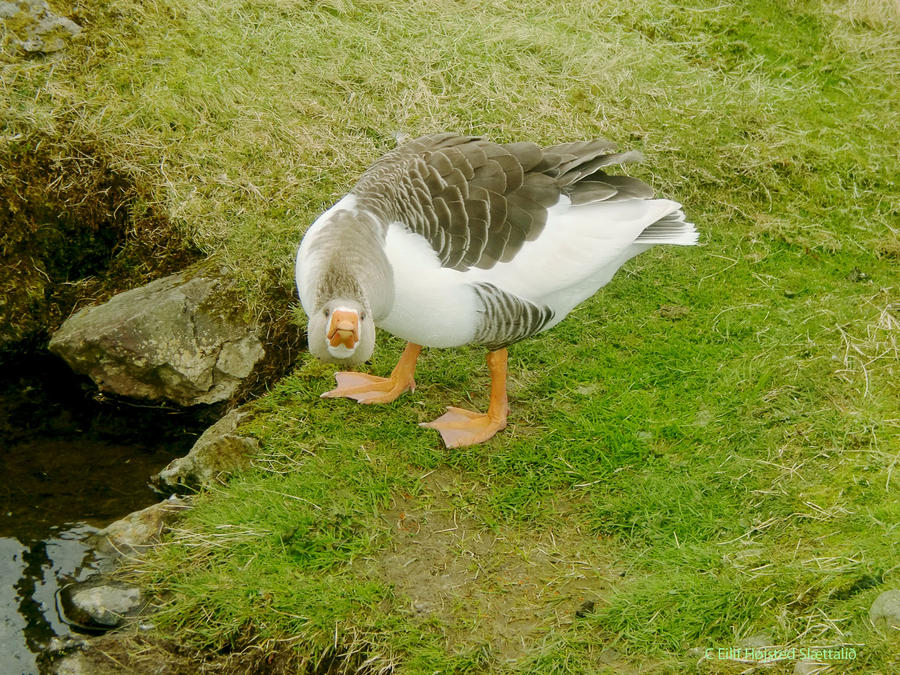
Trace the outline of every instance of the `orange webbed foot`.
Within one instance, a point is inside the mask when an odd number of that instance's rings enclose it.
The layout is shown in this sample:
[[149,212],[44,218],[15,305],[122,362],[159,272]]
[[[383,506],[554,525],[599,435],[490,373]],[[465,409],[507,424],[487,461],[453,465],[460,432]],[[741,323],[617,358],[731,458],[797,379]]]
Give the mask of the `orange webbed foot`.
[[333,398],[344,397],[353,399],[360,403],[368,404],[392,402],[406,391],[415,389],[414,373],[417,360],[422,347],[413,343],[408,343],[397,364],[388,378],[381,377],[355,372],[337,372],[335,376],[337,384],[336,388],[322,394],[322,398]]
[[506,389],[507,361],[507,350],[504,348],[487,353],[487,361],[491,377],[491,390],[489,407],[486,415],[455,407],[448,407],[445,414],[433,421],[419,424],[421,426],[439,431],[445,444],[449,448],[461,447],[484,442],[506,427],[509,408]]
[[484,442],[506,427],[507,421],[505,412],[502,416],[478,413],[455,407],[448,407],[446,413],[440,417],[430,422],[420,423],[420,426],[438,430],[447,448],[454,448],[467,446]]
[[338,387],[321,394],[321,398],[336,398],[341,397],[350,398],[364,404],[387,403],[394,401],[406,391],[415,389],[415,381],[411,378],[403,380],[391,378],[386,378],[355,372],[336,372],[335,376]]

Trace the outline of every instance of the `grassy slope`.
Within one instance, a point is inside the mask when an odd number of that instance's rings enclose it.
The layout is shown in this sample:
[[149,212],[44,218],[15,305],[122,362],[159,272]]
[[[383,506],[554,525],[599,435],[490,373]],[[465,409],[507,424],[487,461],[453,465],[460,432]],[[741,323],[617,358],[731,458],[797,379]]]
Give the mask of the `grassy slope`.
[[[856,645],[852,672],[888,672],[898,663],[897,647],[867,623],[867,608],[882,590],[900,585],[896,553],[900,533],[897,335],[897,127],[898,23],[890,2],[753,2],[730,6],[714,2],[551,3],[523,10],[520,3],[186,2],[160,0],[95,11],[78,57],[55,65],[33,62],[4,78],[12,130],[65,128],[105,141],[124,167],[158,184],[156,196],[186,236],[242,275],[251,297],[272,277],[290,284],[290,259],[303,227],[402,132],[412,135],[442,129],[484,133],[495,139],[555,142],[601,136],[644,150],[649,162],[635,171],[681,202],[704,235],[700,249],[654,250],[631,262],[608,286],[552,332],[512,348],[510,429],[482,448],[448,451],[415,423],[436,417],[447,403],[485,405],[487,382],[480,350],[428,351],[420,365],[417,391],[382,409],[319,399],[333,370],[306,359],[259,403],[253,429],[268,454],[258,467],[203,497],[172,541],[142,567],[146,580],[176,591],[162,613],[162,630],[177,630],[193,645],[217,649],[288,646],[313,659],[354,645],[379,665],[401,663],[408,672],[507,670],[541,673],[625,668],[692,669],[699,659],[693,648],[724,647],[761,632],[781,646]],[[466,581],[467,601],[418,614],[387,553],[419,555],[403,525],[407,510],[422,521],[458,523],[490,547],[455,538],[434,555],[434,564]],[[402,344],[383,334],[372,370],[388,371]],[[496,615],[522,613],[526,604],[534,617],[529,628],[496,625]],[[703,672],[738,672],[747,665],[711,660]],[[582,600],[594,600],[594,611],[573,615]],[[447,605],[449,596],[431,588],[435,601]],[[448,535],[424,528],[431,541]]]

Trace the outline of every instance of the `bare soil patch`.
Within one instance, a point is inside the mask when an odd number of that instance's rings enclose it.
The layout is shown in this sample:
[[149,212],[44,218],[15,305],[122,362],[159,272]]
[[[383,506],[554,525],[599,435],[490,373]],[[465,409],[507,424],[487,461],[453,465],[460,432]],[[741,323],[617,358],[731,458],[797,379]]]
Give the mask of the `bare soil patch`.
[[391,546],[374,557],[360,562],[369,572],[392,585],[398,599],[405,601],[406,611],[420,618],[423,628],[435,627],[443,633],[450,650],[486,645],[499,661],[518,660],[549,631],[562,629],[590,613],[603,599],[619,576],[604,555],[602,541],[568,521],[566,515],[575,505],[560,503],[558,524],[552,528],[530,531],[487,525],[467,500],[480,490],[452,469],[441,468],[425,476],[421,494],[397,496],[395,504],[381,515],[393,534]]

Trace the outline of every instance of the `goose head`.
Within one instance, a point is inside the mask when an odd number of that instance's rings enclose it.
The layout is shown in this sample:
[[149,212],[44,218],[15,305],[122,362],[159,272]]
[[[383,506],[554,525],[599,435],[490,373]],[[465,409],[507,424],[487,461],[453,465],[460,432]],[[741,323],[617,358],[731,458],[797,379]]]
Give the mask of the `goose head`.
[[336,298],[327,302],[310,316],[307,331],[310,352],[322,361],[351,365],[357,365],[368,360],[374,351],[375,341],[375,325],[370,311],[359,301],[342,298]]

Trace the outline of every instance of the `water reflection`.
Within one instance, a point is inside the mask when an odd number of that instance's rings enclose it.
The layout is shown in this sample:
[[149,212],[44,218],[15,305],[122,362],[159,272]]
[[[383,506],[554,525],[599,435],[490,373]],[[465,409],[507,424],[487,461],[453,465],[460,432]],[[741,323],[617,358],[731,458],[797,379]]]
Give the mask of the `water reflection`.
[[39,672],[37,657],[54,636],[69,636],[70,630],[57,613],[55,592],[66,583],[83,580],[97,570],[99,563],[83,543],[89,534],[132,511],[159,501],[147,484],[148,477],[165,466],[174,457],[185,454],[200,431],[196,421],[179,412],[97,402],[85,393],[91,390],[66,372],[54,359],[46,359],[5,368],[0,390],[0,674],[5,675],[34,675]]
[[[32,672],[35,666],[33,654],[22,642],[22,637],[26,624],[24,617],[16,611],[6,609],[0,616],[0,644],[8,646],[0,652],[0,672],[17,673]],[[25,563],[22,558],[24,548],[16,539],[0,538],[0,608],[17,608],[19,603],[14,581],[22,578],[22,571]]]
[[53,637],[67,635],[69,628],[60,618],[56,608],[56,591],[61,583],[84,580],[97,570],[98,562],[82,541],[97,528],[83,523],[55,528],[53,534],[42,540],[24,543],[15,538],[0,537],[0,607],[8,608],[0,614],[0,643],[6,648],[0,651],[0,673],[29,674],[38,672],[36,655],[46,648]]

